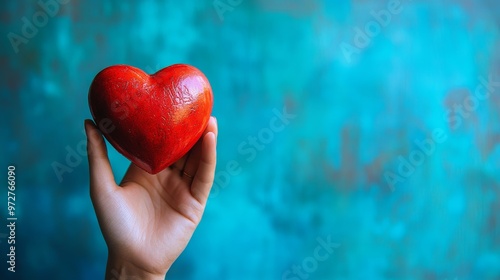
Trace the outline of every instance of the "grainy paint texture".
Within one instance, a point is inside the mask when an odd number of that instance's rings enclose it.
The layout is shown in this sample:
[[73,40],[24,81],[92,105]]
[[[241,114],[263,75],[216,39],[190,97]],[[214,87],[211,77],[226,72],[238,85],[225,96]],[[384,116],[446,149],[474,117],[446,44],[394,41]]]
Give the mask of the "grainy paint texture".
[[[2,1],[0,59],[1,69],[0,114],[2,122],[0,130],[0,178],[6,178],[7,164],[16,164],[18,210],[16,279],[102,279],[106,260],[106,250],[89,197],[83,120],[90,117],[87,101],[88,88],[94,76],[107,65],[128,64],[152,73],[175,62],[194,65],[206,74],[214,91],[214,114],[218,119],[219,128],[217,181],[202,222],[189,245],[168,274],[169,279],[302,279],[291,270],[298,265],[309,279],[500,279],[500,2],[492,0],[426,1],[286,1],[282,0],[232,1],[68,1],[43,8],[35,1]],[[122,177],[129,162],[108,145],[110,157],[117,179]],[[314,256],[321,239],[338,244],[323,262]],[[0,238],[0,278],[7,276],[6,239]],[[1,208],[0,237],[5,237],[4,212]],[[6,188],[0,190],[0,206],[6,205]]]

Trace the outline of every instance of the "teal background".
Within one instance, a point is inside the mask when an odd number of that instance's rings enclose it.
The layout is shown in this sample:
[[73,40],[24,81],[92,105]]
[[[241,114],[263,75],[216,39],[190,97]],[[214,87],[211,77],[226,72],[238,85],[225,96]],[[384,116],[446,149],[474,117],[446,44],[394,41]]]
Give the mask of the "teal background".
[[[113,64],[130,64],[151,73],[174,63],[190,63],[203,71],[212,84],[215,98],[213,114],[218,118],[219,130],[217,180],[202,222],[189,245],[168,274],[167,279],[307,279],[302,276],[285,273],[295,265],[309,264],[321,237],[340,245],[306,274],[308,279],[500,279],[500,85],[500,4],[496,1],[403,1],[384,27],[376,23],[374,14],[387,10],[391,1],[222,0],[218,1],[68,1],[35,32],[16,52],[8,37],[11,32],[22,36],[23,17],[30,21],[44,9],[35,1],[2,1],[0,61],[2,65],[0,107],[1,178],[6,178],[8,164],[17,166],[17,271],[14,278],[6,269],[6,187],[0,191],[0,279],[103,279],[107,253],[88,194],[88,166],[85,157],[77,154],[84,145],[83,120],[90,117],[86,96],[91,81],[100,69]],[[283,130],[267,134],[271,119],[284,109],[295,116]],[[116,177],[121,179],[129,163],[109,145],[109,154]],[[487,97],[479,100],[474,90],[491,75],[497,83]],[[345,53],[346,44],[356,48],[356,39],[367,24],[373,34],[351,55]],[[434,130],[440,131],[442,143],[433,142],[422,160],[418,142],[430,143]],[[268,137],[262,151],[250,145],[248,137]],[[56,162],[72,169],[59,179],[53,167]],[[228,176],[227,164],[236,162],[241,169]],[[419,164],[413,168],[403,165],[412,155]],[[401,176],[396,184],[388,183],[387,175]]]

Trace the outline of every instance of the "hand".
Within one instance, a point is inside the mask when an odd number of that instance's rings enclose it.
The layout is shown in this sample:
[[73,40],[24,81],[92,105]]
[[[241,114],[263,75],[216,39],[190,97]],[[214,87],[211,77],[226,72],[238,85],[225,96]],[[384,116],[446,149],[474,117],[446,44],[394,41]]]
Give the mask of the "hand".
[[88,153],[90,173],[90,194],[101,230],[108,247],[108,260],[105,279],[164,279],[168,269],[186,247],[203,214],[208,196],[213,183],[216,161],[217,122],[212,116],[206,130],[200,140],[185,156],[168,168],[155,175],[147,173],[132,163],[125,175],[120,185],[116,184],[107,154],[106,146],[103,138],[93,122],[89,120],[85,121],[88,144]]

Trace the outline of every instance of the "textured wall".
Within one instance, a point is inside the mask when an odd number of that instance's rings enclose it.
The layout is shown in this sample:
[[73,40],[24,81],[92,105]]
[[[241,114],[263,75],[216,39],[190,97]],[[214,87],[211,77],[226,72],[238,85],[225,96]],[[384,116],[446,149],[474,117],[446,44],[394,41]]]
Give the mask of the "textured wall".
[[[306,0],[94,1],[61,0],[62,4],[50,6],[47,13],[36,1],[3,1],[0,13],[2,41],[0,50],[1,72],[1,168],[14,163],[17,169],[17,279],[102,279],[107,253],[88,194],[88,165],[78,151],[84,147],[83,120],[90,117],[86,94],[92,78],[101,69],[112,64],[130,64],[151,73],[173,63],[189,63],[203,70],[211,82],[215,97],[214,113],[220,126],[217,178],[204,218],[191,243],[169,272],[171,279],[500,279],[500,48],[500,3],[494,0],[476,1],[310,1]],[[6,274],[6,190],[0,190],[0,279]],[[129,162],[109,146],[111,161],[117,178],[122,177]],[[278,129],[271,122],[285,110],[290,115]],[[72,170],[58,176],[52,167],[57,162]],[[236,161],[241,169],[231,173],[226,163]],[[328,242],[334,244],[316,254]]]

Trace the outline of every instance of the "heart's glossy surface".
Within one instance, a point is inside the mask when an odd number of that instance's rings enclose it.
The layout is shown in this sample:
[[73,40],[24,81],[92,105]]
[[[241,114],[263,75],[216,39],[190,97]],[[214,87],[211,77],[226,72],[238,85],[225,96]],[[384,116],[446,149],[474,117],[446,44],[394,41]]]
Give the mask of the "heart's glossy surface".
[[213,97],[211,87],[207,79],[201,71],[192,66],[181,64],[177,64],[164,68],[151,76],[137,68],[125,65],[117,65],[106,68],[96,75],[89,89],[89,105],[93,118],[107,140],[121,153],[135,164],[151,174],[155,174],[177,161],[191,149],[202,135],[208,123],[211,114],[213,103]]

